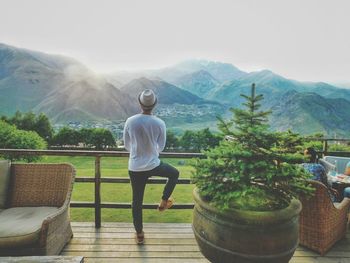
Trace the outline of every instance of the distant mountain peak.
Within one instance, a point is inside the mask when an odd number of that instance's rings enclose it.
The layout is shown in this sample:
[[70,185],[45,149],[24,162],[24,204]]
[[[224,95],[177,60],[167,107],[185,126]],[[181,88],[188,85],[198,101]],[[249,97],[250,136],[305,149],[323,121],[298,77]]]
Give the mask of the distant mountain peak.
[[44,112],[55,121],[63,121],[77,120],[81,121],[99,119],[108,119],[108,120],[125,118],[136,112],[137,108],[130,103],[131,99],[128,94],[124,94],[113,86],[107,83],[103,77],[99,76],[79,62],[74,59],[58,55],[53,55],[10,46],[0,43],[0,114],[12,115],[17,110],[24,111]]
[[208,66],[221,65],[227,65],[236,69],[239,69],[232,64],[231,63],[227,63],[219,61],[210,60],[204,59],[195,58],[193,59],[188,59],[180,62],[175,65],[187,66],[185,65],[195,66],[193,65],[208,67]]
[[163,80],[159,80],[151,79],[143,77],[131,81],[120,88],[123,92],[130,94],[135,94],[134,98],[137,105],[137,99],[136,95],[143,91],[145,89],[152,89],[156,93],[159,98],[159,104],[172,104],[176,103],[181,104],[197,104],[202,103],[205,101],[197,96],[193,94],[174,85]]
[[201,70],[190,73],[180,77],[175,80],[174,82],[177,86],[194,94],[202,98],[205,98],[209,92],[211,92],[214,88],[220,84],[220,81],[219,81],[211,75],[208,71],[201,69]]
[[129,82],[130,83],[138,83],[145,86],[149,87],[153,85],[153,86],[157,86],[162,84],[171,85],[171,84],[167,82],[160,78],[156,77],[141,77],[134,79]]
[[232,69],[240,71],[237,67],[232,64],[218,61],[215,61],[203,59],[188,59],[175,64],[175,67],[181,68],[185,70],[192,71],[198,71],[202,69],[204,70],[208,68],[220,67],[224,67],[224,66]]
[[[79,62],[71,58],[18,48],[0,43],[0,114],[11,115],[17,110],[25,111],[44,112],[54,121],[64,122],[74,120],[84,121],[99,120],[123,120],[139,111],[137,96],[142,90],[149,88],[154,90],[159,99],[159,106],[163,107],[170,116],[168,120],[173,120],[178,125],[176,117],[182,116],[180,119],[185,121],[186,125],[203,121],[214,121],[214,113],[226,114],[224,106],[217,111],[211,106],[220,104],[229,107],[239,107],[242,102],[240,94],[248,94],[252,83],[257,83],[257,92],[264,95],[266,99],[262,106],[267,108],[275,106],[276,111],[273,115],[272,123],[276,129],[286,129],[295,127],[296,131],[307,133],[314,131],[338,132],[344,134],[350,134],[349,114],[350,110],[350,90],[338,88],[323,82],[301,82],[285,78],[269,70],[264,70],[247,73],[240,70],[232,64],[200,59],[195,59],[184,61],[173,66],[156,70],[148,70],[133,72],[120,72],[109,77],[98,75]],[[216,100],[215,104],[207,99]]]
[[137,82],[151,82],[151,79],[143,76],[138,78],[137,78],[131,81],[134,82],[134,81]]
[[197,76],[210,77],[214,79],[215,79],[209,72],[203,69],[196,71],[190,74],[194,75],[192,76]]
[[221,81],[219,81],[207,71],[203,69],[200,70],[186,74],[176,79],[175,84],[177,84],[183,81],[189,81],[193,80],[200,81],[211,81],[219,83]]
[[0,49],[6,49],[13,50],[18,49],[14,47],[3,43],[0,43]]
[[256,72],[259,73],[269,75],[269,74],[272,75],[278,75],[276,73],[272,72],[273,71],[266,69],[261,70]]
[[266,69],[262,70],[256,71],[251,72],[246,75],[247,77],[250,76],[268,77],[270,78],[272,77],[277,78],[281,78],[285,79],[285,78],[275,73],[270,70]]
[[290,90],[286,91],[283,95],[283,96],[287,97],[295,95],[299,94],[298,93],[298,92],[294,90]]
[[186,60],[179,63],[173,66],[174,69],[183,71],[185,73],[191,73],[202,70],[209,72],[214,78],[221,82],[229,81],[243,76],[247,74],[246,72],[242,71],[233,65],[229,63],[225,63],[216,61],[212,61],[200,59],[189,59],[191,60]]

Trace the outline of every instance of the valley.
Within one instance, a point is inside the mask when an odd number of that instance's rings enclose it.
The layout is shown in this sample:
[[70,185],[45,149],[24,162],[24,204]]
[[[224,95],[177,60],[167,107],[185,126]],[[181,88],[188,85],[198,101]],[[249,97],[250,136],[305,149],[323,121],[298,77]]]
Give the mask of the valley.
[[230,107],[240,107],[243,100],[240,94],[247,94],[252,83],[256,84],[258,93],[264,94],[263,109],[273,109],[270,125],[273,130],[291,129],[302,134],[321,132],[329,136],[350,136],[350,125],[348,121],[348,112],[350,112],[350,90],[321,82],[302,82],[286,78],[268,70],[245,72],[228,63],[194,59],[181,62],[172,66],[158,69],[137,71],[118,71],[106,74],[98,74],[72,58],[19,48],[0,43],[0,115],[12,116],[17,110],[24,112],[31,111],[37,113],[44,112],[50,119],[56,128],[67,124],[73,128],[90,127],[105,127],[112,130],[116,137],[120,139],[122,125],[127,118],[139,112],[137,97],[143,89],[153,89],[158,97],[158,104],[155,113],[166,121],[168,128],[180,133],[187,129],[208,128],[216,131],[216,116],[228,117]]

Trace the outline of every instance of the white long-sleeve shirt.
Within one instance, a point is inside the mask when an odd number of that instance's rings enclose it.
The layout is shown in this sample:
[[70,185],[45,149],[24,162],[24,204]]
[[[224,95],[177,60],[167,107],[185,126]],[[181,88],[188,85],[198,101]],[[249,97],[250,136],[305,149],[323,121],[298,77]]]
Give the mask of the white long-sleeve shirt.
[[159,152],[163,151],[166,143],[166,127],[164,121],[152,115],[137,114],[127,119],[124,128],[123,138],[125,147],[130,153],[128,168],[131,171],[149,171],[160,165]]

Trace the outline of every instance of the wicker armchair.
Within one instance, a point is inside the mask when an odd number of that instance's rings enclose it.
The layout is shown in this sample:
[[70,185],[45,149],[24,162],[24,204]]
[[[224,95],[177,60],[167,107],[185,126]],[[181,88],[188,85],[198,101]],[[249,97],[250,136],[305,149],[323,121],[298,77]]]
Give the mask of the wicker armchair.
[[[7,205],[5,210],[0,211],[0,256],[28,255],[52,255],[59,254],[65,245],[73,236],[69,218],[69,207],[75,175],[75,170],[73,166],[69,164],[11,164],[10,184]],[[16,236],[16,232],[21,233]],[[14,222],[11,222],[11,216]],[[15,230],[8,230],[10,228]]]
[[299,238],[300,244],[318,252],[323,255],[339,240],[343,238],[346,234],[348,222],[348,211],[350,204],[350,199],[346,198],[340,203],[332,203],[326,187],[321,183],[317,181],[310,181],[310,183],[316,188],[314,196],[308,198],[302,197],[301,200],[303,207],[300,216],[299,223],[300,221]]

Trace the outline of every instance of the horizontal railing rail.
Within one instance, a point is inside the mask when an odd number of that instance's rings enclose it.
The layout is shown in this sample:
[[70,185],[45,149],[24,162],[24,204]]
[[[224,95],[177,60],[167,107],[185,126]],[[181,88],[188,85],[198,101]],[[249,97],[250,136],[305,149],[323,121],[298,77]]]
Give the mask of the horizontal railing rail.
[[[101,202],[101,183],[130,183],[130,179],[127,177],[102,177],[101,170],[101,157],[129,157],[129,152],[113,151],[104,151],[70,150],[43,150],[21,149],[0,149],[0,154],[22,155],[41,156],[86,156],[95,158],[95,173],[94,177],[82,177],[78,176],[75,178],[75,182],[80,183],[94,183],[94,194],[95,198],[93,202],[81,201],[71,201],[70,206],[76,208],[94,208],[95,212],[95,227],[97,228],[101,227],[101,209],[104,208],[131,209],[131,203],[107,202]],[[204,155],[200,153],[176,153],[165,152],[160,153],[160,157],[167,158],[179,158],[183,159],[196,158],[202,158]],[[172,206],[171,209],[193,209],[194,205],[193,203],[177,203]],[[150,178],[148,181],[149,184],[164,184],[167,180],[163,178]],[[142,208],[149,209],[156,209],[159,204],[144,204]],[[182,178],[178,180],[178,184],[191,184],[191,179],[184,179]]]
[[[127,177],[102,177],[101,170],[101,157],[128,157],[130,153],[123,151],[102,151],[80,150],[43,150],[21,149],[0,149],[0,154],[20,155],[41,156],[87,156],[95,158],[95,172],[94,177],[76,177],[75,182],[80,183],[94,183],[94,202],[78,201],[72,201],[70,206],[76,208],[94,208],[95,212],[95,225],[98,229],[101,225],[101,208],[131,209],[131,203],[123,203],[101,202],[101,183],[130,183],[130,179]],[[323,155],[346,156],[350,156],[350,152],[328,152],[329,147],[328,143],[333,141],[350,142],[350,139],[338,139],[316,138],[308,138],[308,140],[321,141],[323,142],[323,148],[320,153]],[[163,152],[159,157],[168,158],[180,158],[184,159],[193,158],[202,158],[205,156],[200,153],[185,153]],[[191,209],[194,207],[194,203],[186,203],[182,204],[175,204],[171,209]],[[148,180],[148,184],[162,184],[166,183],[166,179],[162,178],[152,178]],[[156,209],[159,204],[144,204],[142,208],[149,209]],[[191,184],[191,179],[179,179],[178,184]]]
[[[77,150],[44,150],[22,149],[0,149],[0,153],[5,154],[31,155],[40,156],[91,156],[96,157],[94,156],[107,157],[128,157],[130,153],[123,151],[99,151]],[[183,153],[165,152],[160,153],[160,157],[169,158],[188,158],[203,157],[203,154],[199,153]]]

